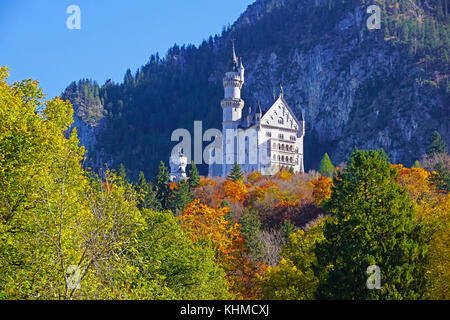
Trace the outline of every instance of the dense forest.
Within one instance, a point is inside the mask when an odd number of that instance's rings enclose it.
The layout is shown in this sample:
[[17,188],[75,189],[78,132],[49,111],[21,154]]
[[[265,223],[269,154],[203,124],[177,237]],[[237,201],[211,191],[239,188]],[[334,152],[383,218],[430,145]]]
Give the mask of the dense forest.
[[[382,9],[382,30],[356,27],[366,24],[365,8],[373,1],[339,0],[258,0],[231,26],[224,29],[221,35],[209,38],[199,46],[173,46],[163,58],[152,54],[148,63],[134,73],[127,71],[123,83],[106,82],[103,86],[88,78],[71,83],[62,96],[47,100],[37,80],[29,79],[8,84],[9,68],[0,66],[0,300],[90,300],[168,299],[281,300],[343,299],[354,300],[423,300],[450,299],[450,157],[448,147],[449,63],[448,0],[374,0]],[[203,128],[220,127],[221,111],[219,102],[223,93],[221,80],[230,59],[232,37],[249,70],[244,95],[247,108],[258,102],[269,104],[275,87],[282,83],[296,113],[305,110],[307,123],[306,150],[307,173],[281,171],[269,177],[256,172],[244,174],[237,163],[227,177],[203,177],[206,167],[189,164],[185,181],[170,182],[167,161],[171,147],[170,134],[176,128],[192,129],[194,120],[203,120]],[[335,130],[340,139],[327,137],[330,128],[342,120],[345,113],[345,126]],[[324,49],[323,40],[342,51],[331,53]],[[298,79],[310,73],[307,90]],[[337,62],[331,72],[325,60]],[[380,140],[370,140],[373,134]]]
[[[76,128],[72,128],[73,107],[70,103],[59,98],[46,101],[37,81],[27,80],[7,85],[8,69],[1,67],[0,76],[0,299],[309,299],[450,299],[449,265],[450,159],[446,143],[437,131],[430,135],[426,156],[410,168],[391,164],[384,150],[354,150],[345,164],[335,167],[327,153],[322,159],[319,172],[297,173],[282,171],[273,176],[263,176],[257,171],[244,176],[237,163],[227,178],[202,178],[193,162],[189,168],[188,179],[170,184],[167,168],[161,160],[154,176],[149,181],[141,170],[137,183],[131,183],[124,165],[116,171],[106,169],[98,174],[84,169],[85,148],[79,146]],[[376,269],[382,279],[376,280]]]
[[[368,30],[365,23],[369,16],[365,11],[371,1],[342,0],[330,1],[289,0],[281,1],[258,0],[235,23],[224,29],[220,36],[211,37],[198,46],[190,45],[174,45],[163,58],[156,54],[151,56],[147,64],[134,72],[127,70],[122,83],[107,82],[101,86],[87,79],[72,83],[63,94],[63,98],[68,99],[75,105],[75,125],[79,128],[80,140],[89,151],[87,163],[96,170],[106,164],[117,169],[122,162],[135,182],[141,169],[148,175],[154,175],[160,160],[167,162],[174,143],[170,141],[171,132],[178,128],[185,128],[193,132],[193,120],[203,120],[203,128],[221,128],[221,114],[220,101],[223,95],[222,78],[231,58],[231,39],[235,39],[238,55],[243,57],[247,72],[243,93],[246,104],[245,110],[260,101],[266,106],[270,103],[275,89],[281,82],[284,86],[287,100],[298,115],[305,109],[307,130],[305,145],[306,169],[316,169],[323,153],[327,152],[340,162],[347,158],[353,147],[368,148],[384,147],[395,162],[411,164],[424,154],[427,137],[422,133],[437,129],[444,139],[449,139],[448,125],[440,120],[448,115],[450,84],[448,79],[449,61],[448,3],[441,0],[399,0],[373,1],[382,8],[381,30]],[[317,55],[334,62],[327,72],[325,62],[308,61]],[[200,165],[200,173],[206,174],[206,165]],[[330,48],[317,53],[325,44]],[[322,78],[328,72],[330,78]]]

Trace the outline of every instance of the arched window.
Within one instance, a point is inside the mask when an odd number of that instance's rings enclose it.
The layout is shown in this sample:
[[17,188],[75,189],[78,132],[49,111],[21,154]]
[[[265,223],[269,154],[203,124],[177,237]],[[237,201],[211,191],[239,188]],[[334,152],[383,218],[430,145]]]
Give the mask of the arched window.
[[284,124],[284,121],[282,117],[281,116],[278,120],[279,125],[280,124]]

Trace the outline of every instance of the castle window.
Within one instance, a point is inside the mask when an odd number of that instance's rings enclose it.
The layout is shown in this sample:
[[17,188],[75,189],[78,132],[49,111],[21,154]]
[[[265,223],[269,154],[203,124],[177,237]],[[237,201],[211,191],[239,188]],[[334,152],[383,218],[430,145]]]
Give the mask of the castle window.
[[283,124],[284,122],[283,118],[279,118],[278,121],[279,124]]
[[266,132],[266,136],[269,137],[271,137],[271,132]]

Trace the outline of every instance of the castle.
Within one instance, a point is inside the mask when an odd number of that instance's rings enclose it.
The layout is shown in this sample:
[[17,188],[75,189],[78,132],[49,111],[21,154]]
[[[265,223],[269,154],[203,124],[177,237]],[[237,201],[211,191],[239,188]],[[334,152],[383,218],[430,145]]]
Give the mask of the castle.
[[244,105],[244,101],[241,97],[241,91],[244,84],[244,77],[245,69],[242,62],[242,57],[238,60],[233,42],[232,70],[226,73],[223,79],[224,93],[224,99],[220,102],[223,110],[222,135],[222,142],[221,147],[216,147],[210,150],[209,176],[227,176],[235,163],[239,164],[245,173],[257,171],[268,176],[282,170],[292,170],[296,172],[304,172],[303,141],[305,134],[305,123],[303,115],[300,121],[286,102],[281,86],[279,97],[268,107],[262,109],[260,104],[254,108],[250,108],[247,116],[243,117],[242,112]]

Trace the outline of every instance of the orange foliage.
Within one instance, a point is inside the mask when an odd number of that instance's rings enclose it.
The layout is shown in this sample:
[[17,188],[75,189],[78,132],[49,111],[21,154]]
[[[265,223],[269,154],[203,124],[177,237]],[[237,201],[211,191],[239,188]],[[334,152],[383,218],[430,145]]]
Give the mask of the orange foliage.
[[233,201],[242,203],[246,200],[248,192],[247,186],[245,185],[240,181],[238,181],[234,182],[230,180],[226,180],[223,185],[223,188],[225,197]]
[[254,283],[256,274],[263,272],[264,266],[255,263],[249,259],[244,240],[239,230],[240,225],[236,223],[232,224],[226,219],[229,209],[226,207],[215,210],[203,204],[196,200],[188,205],[179,218],[184,229],[190,236],[192,241],[196,241],[200,239],[207,239],[211,241],[216,251],[216,258],[218,262],[226,272],[228,281],[233,292],[238,298],[251,299],[256,299],[258,295],[258,290]]
[[430,181],[431,173],[427,171],[422,168],[406,168],[400,164],[395,165],[391,165],[398,170],[397,183],[407,188],[410,196],[414,201],[419,202],[428,198],[435,192],[435,188],[431,185]]
[[332,191],[331,190],[333,183],[331,178],[321,176],[321,177],[317,179],[313,179],[311,182],[313,185],[313,198],[317,205],[321,204],[323,200],[329,199],[331,196]]
[[210,186],[214,185],[214,183],[211,179],[205,178],[201,178],[200,182],[200,186],[203,187],[206,185],[212,185]]
[[291,180],[289,179],[291,178],[293,174],[291,172],[284,170],[282,170],[279,174],[281,179],[285,181]]
[[248,174],[247,179],[250,183],[254,183],[260,180],[261,178],[261,173],[259,171],[255,171]]

